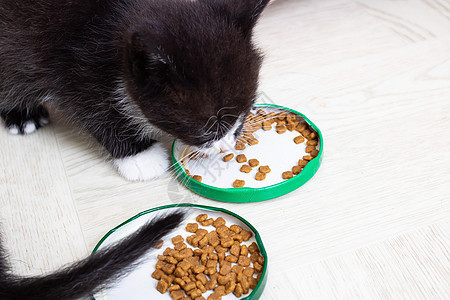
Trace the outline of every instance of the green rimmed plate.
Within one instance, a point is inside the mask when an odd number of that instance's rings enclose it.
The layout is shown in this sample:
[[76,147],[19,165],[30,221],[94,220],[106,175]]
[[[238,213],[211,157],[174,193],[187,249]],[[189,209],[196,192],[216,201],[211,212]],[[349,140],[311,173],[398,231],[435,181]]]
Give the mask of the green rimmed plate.
[[[129,274],[121,279],[114,287],[97,294],[92,298],[96,300],[116,300],[131,299],[135,300],[160,299],[171,299],[169,293],[161,294],[156,290],[157,280],[150,277],[155,269],[155,265],[157,261],[157,255],[162,254],[165,248],[173,246],[171,238],[179,234],[185,238],[192,234],[185,230],[186,223],[195,223],[195,218],[198,214],[207,213],[209,217],[215,218],[220,217],[224,218],[228,226],[235,224],[253,233],[252,237],[249,241],[244,243],[248,245],[253,242],[256,242],[265,260],[260,280],[255,288],[250,294],[244,295],[240,299],[252,300],[257,299],[261,296],[267,280],[267,273],[268,257],[260,235],[256,229],[246,220],[240,216],[228,210],[216,207],[191,204],[179,204],[158,207],[144,211],[129,219],[108,232],[99,242],[94,249],[93,252],[117,241],[131,233],[159,214],[163,214],[182,207],[187,208],[187,216],[184,222],[180,226],[164,239],[164,243],[161,249],[150,252],[139,266]],[[232,294],[222,297],[222,299],[238,299]],[[215,227],[209,226],[204,228],[210,231]],[[209,293],[202,295],[206,298]]]
[[[289,171],[304,154],[305,144],[296,144],[291,140],[299,133],[287,131],[283,134],[277,134],[275,130],[267,131],[260,130],[254,133],[255,137],[258,132],[260,143],[254,146],[247,146],[244,151],[233,150],[235,155],[243,153],[249,158],[256,158],[260,161],[260,165],[269,165],[272,171],[266,176],[266,180],[258,182],[254,180],[255,170],[248,174],[243,173],[238,170],[241,165],[234,160],[226,163],[221,160],[223,154],[193,161],[185,158],[191,148],[176,139],[172,146],[172,162],[180,180],[185,186],[196,193],[208,198],[221,201],[242,203],[263,201],[282,196],[300,187],[313,177],[321,163],[323,155],[323,137],[318,127],[304,115],[292,109],[277,105],[269,104],[255,104],[254,110],[262,109],[268,112],[272,111],[277,112],[284,111],[293,113],[307,122],[312,129],[317,133],[319,142],[317,147],[319,154],[313,160],[309,162],[299,175],[285,181],[281,177],[282,171]],[[231,187],[234,179],[246,180],[246,187],[236,188]],[[189,169],[191,175],[202,175],[202,182],[195,180],[186,173],[185,169]]]

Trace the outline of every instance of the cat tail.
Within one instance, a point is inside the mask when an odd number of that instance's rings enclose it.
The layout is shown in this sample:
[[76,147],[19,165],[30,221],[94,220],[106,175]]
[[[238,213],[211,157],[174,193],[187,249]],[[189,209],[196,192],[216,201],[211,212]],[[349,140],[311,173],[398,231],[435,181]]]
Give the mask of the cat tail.
[[178,210],[172,213],[159,217],[149,222],[134,233],[114,244],[92,254],[88,257],[60,270],[48,275],[35,277],[21,277],[11,274],[6,262],[6,253],[0,244],[0,300],[63,300],[78,299],[87,297],[112,284],[134,268],[139,263],[141,258],[162,238],[173,230],[184,220],[186,212],[182,210]]

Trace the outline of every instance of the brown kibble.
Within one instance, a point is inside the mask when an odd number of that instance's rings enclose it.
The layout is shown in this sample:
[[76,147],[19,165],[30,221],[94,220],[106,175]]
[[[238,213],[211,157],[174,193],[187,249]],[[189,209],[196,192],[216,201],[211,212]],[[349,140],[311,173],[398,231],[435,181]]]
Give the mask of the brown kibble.
[[165,264],[161,269],[161,270],[167,274],[171,274],[173,273],[175,269],[175,265],[174,264],[166,263]]
[[[202,238],[209,232],[206,229],[200,228],[196,231],[196,235],[200,237],[201,238]],[[203,220],[203,221],[207,221],[205,220],[207,219]]]
[[179,277],[183,277],[187,274],[181,267],[177,267],[174,272],[174,274],[173,272],[174,276]]
[[227,295],[233,292],[235,288],[236,284],[236,282],[232,280],[230,280],[230,281],[226,283],[225,288],[225,292]]
[[239,256],[240,252],[240,247],[239,243],[235,243],[231,246],[230,250],[230,254],[235,256]]
[[303,160],[311,161],[314,157],[313,157],[310,155],[305,155],[307,156],[303,156]]
[[248,247],[246,245],[242,245],[240,251],[240,255],[243,256],[248,256]]
[[195,233],[198,229],[198,224],[196,223],[188,223],[186,226],[186,231],[188,232]]
[[180,290],[181,288],[181,286],[177,284],[172,285],[170,288],[169,286],[169,290],[170,292],[173,291]]
[[246,148],[245,143],[241,141],[237,141],[235,145],[235,149],[238,150],[244,150]]
[[245,267],[243,267],[239,265],[233,265],[232,269],[232,273],[233,272],[236,274],[242,273],[242,272],[244,268]]
[[201,221],[202,226],[209,226],[213,224],[214,220],[211,218],[210,218],[206,220],[202,222]]
[[285,125],[288,123],[284,120],[282,120],[276,119],[275,121],[276,125],[280,126]]
[[232,153],[229,154],[223,157],[223,161],[227,162],[231,160],[234,156],[234,154]]
[[257,111],[258,114],[264,117],[266,116],[266,112],[264,110],[260,109]]
[[164,242],[161,238],[160,240],[158,240],[154,246],[151,248],[160,249],[161,249],[162,245],[163,247]]
[[237,261],[238,265],[245,267],[248,267],[249,266],[251,261],[249,257],[245,256],[239,256],[238,263]]
[[214,293],[213,293],[209,295],[207,299],[208,300],[221,300],[222,298],[222,296],[218,294]]
[[297,121],[297,116],[295,114],[291,113],[289,113],[286,117],[287,122],[293,122]]
[[276,132],[280,134],[285,133],[287,131],[287,127],[284,125],[276,125]]
[[317,136],[318,135],[314,132],[313,132],[309,135],[309,139],[315,139]]
[[310,136],[311,132],[309,129],[304,129],[306,130],[301,131],[301,134],[306,138],[308,138]]
[[288,130],[292,132],[296,127],[297,127],[298,123],[299,122],[294,122],[286,124],[287,131]]
[[192,281],[187,283],[182,287],[184,290],[184,291],[188,292],[196,288],[196,283]]
[[219,275],[218,278],[218,284],[220,285],[224,285],[230,281],[231,279],[231,273],[226,274],[228,275],[222,276],[224,275]]
[[231,272],[231,262],[226,261],[225,260],[220,268],[219,273],[221,275],[226,275]]
[[258,262],[254,262],[253,264],[255,271],[260,272],[261,272],[263,268],[262,264],[261,264]]
[[174,290],[170,292],[170,295],[173,300],[180,300],[184,299],[184,292],[180,289],[178,290]]
[[302,159],[301,158],[298,162],[298,165],[303,168],[307,165],[309,161]]
[[264,180],[266,178],[266,174],[262,172],[257,172],[255,176],[255,179],[258,180]]
[[240,154],[236,156],[236,160],[238,163],[242,163],[247,161],[247,159],[245,155],[244,154]]
[[176,243],[174,249],[177,251],[179,251],[187,248],[187,245],[184,243],[178,243],[177,245]]
[[233,183],[233,187],[237,188],[238,187],[244,187],[245,183],[245,181],[243,180],[236,179]]
[[306,145],[311,146],[316,146],[318,145],[318,141],[317,140],[313,140],[311,139],[307,141],[306,144]]
[[263,121],[262,124],[262,129],[266,131],[271,130],[272,128],[272,123],[269,121]]
[[259,249],[256,243],[254,242],[253,242],[248,246],[248,250],[251,254],[255,253],[259,253]]
[[283,111],[281,112],[277,115],[278,120],[279,119],[280,120],[284,120],[286,118],[287,114],[285,111]]
[[168,289],[169,285],[166,281],[162,280],[159,280],[157,285],[156,289],[162,294],[166,293],[167,289]]
[[205,221],[208,217],[208,215],[206,214],[201,214],[196,217],[196,221],[199,222]]
[[160,280],[162,275],[165,275],[164,272],[159,269],[157,269],[152,273],[151,277],[152,275],[152,278],[159,280]]
[[208,268],[212,268],[217,267],[218,260],[217,262],[217,260],[209,259],[206,264],[207,269]]
[[237,283],[234,291],[233,294],[238,298],[240,298],[241,297],[243,293],[243,289],[241,284],[239,282],[238,285]]
[[297,175],[301,173],[302,167],[301,167],[297,165],[298,166],[294,166],[292,169],[292,171],[293,175]]
[[252,168],[248,165],[242,165],[240,169],[241,172],[247,173],[251,172]]
[[221,285],[217,286],[214,290],[214,294],[215,293],[221,296],[225,296],[225,286]]
[[310,153],[314,150],[316,150],[315,146],[308,146],[305,148],[305,152],[308,153]]
[[255,269],[251,267],[246,267],[243,271],[242,273],[246,276],[248,277],[252,277],[255,271]]
[[300,135],[301,136],[298,136],[294,138],[294,142],[297,144],[303,143],[305,141],[304,137]]
[[221,246],[224,247],[228,248],[229,247],[233,245],[233,241],[234,242],[232,238],[228,237],[226,238],[222,238],[221,241]]
[[241,232],[242,228],[238,225],[231,225],[230,227],[230,231],[231,230],[237,234]]
[[202,180],[202,176],[198,175],[194,175],[192,178],[197,181],[201,182]]
[[310,155],[313,157],[317,157],[319,153],[320,152],[316,149],[312,150],[314,151],[311,151]]
[[298,125],[295,130],[299,132],[301,132],[306,129],[307,126],[306,123],[302,123]]
[[225,257],[225,260],[232,263],[236,263],[238,259],[236,256],[232,255],[229,255]]
[[175,236],[172,240],[171,240],[173,244],[176,244],[184,242],[184,238],[180,235]]
[[253,138],[254,139],[249,139],[248,142],[249,145],[255,145],[259,143],[259,141],[257,139]]
[[251,167],[255,167],[259,165],[259,161],[256,159],[250,159],[248,162]]
[[266,173],[266,174],[271,172],[271,170],[269,166],[267,165],[265,166],[260,166],[259,168],[259,172]]
[[[202,292],[200,293],[206,293],[207,291],[207,290],[204,285],[201,281],[196,281],[197,288]],[[191,296],[192,298],[192,295]]]
[[242,231],[240,234],[242,235],[244,241],[248,241],[252,236],[253,235],[251,231],[243,230]]
[[251,289],[255,289],[257,285],[259,280],[257,278],[251,277],[250,280],[250,287]]
[[217,228],[218,227],[226,224],[226,222],[222,217],[218,217],[213,223],[213,226]]
[[282,178],[285,179],[289,179],[293,177],[293,172],[291,171],[286,171],[282,173]]
[[205,274],[204,273],[200,273],[196,275],[196,279],[202,283],[204,285],[206,284],[208,280]]

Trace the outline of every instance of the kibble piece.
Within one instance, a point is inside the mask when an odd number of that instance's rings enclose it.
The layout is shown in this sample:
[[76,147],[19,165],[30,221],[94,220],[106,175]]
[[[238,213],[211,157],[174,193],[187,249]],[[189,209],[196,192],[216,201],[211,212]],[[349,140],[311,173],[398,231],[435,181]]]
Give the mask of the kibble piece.
[[196,223],[188,223],[186,226],[186,231],[193,233],[195,233],[198,229],[198,224]]
[[295,130],[299,132],[301,132],[306,129],[307,126],[306,123],[303,123],[299,124]]
[[231,262],[226,261],[225,260],[220,268],[219,273],[221,275],[226,275],[231,272]]
[[287,130],[291,131],[291,132],[297,127],[298,123],[299,122],[291,122],[287,124],[286,125]]
[[233,294],[238,298],[240,298],[241,297],[243,293],[243,289],[241,283],[238,283],[238,285],[237,283],[234,291]]
[[176,290],[170,291],[171,298],[174,300],[180,300],[184,299],[184,292],[180,289],[178,290]]
[[233,187],[244,187],[245,183],[245,181],[244,180],[240,180],[238,179],[233,182]]
[[209,259],[206,264],[207,269],[208,268],[212,268],[217,267],[217,265],[218,261],[216,260]]
[[166,281],[162,280],[159,280],[157,285],[156,289],[162,294],[166,293],[167,289],[168,289],[169,285]]
[[256,112],[260,115],[265,116],[266,116],[266,112],[264,110],[260,109]]
[[242,165],[240,169],[241,172],[247,173],[251,172],[252,168],[248,165]]
[[238,263],[237,261],[238,265],[245,267],[248,267],[249,266],[251,261],[249,257],[245,256],[239,256]]
[[[207,291],[207,290],[204,285],[201,281],[196,281],[197,288],[203,293],[206,293]],[[192,298],[192,295],[191,296]]]
[[206,214],[201,214],[196,217],[196,221],[199,222],[205,221],[208,217],[208,215]]
[[261,272],[263,268],[262,266],[263,265],[258,262],[254,262],[253,264],[255,271],[260,272]]
[[239,256],[240,252],[240,245],[239,243],[235,243],[231,246],[230,250],[230,254],[235,256]]
[[221,300],[222,298],[222,296],[218,294],[214,293],[213,293],[209,295],[207,299],[208,300]]
[[205,274],[204,273],[200,273],[196,275],[196,279],[202,283],[204,285],[206,284],[208,280]]
[[224,161],[226,162],[231,160],[234,156],[234,154],[232,153],[229,154],[223,157],[223,161]]
[[272,123],[269,121],[264,121],[263,120],[262,125],[263,130],[267,131],[272,129]]
[[306,130],[301,131],[301,134],[306,138],[308,138],[310,136],[311,132],[309,129],[304,129]]
[[189,296],[192,298],[190,299],[195,299],[196,297],[200,297],[202,294],[201,290],[197,288],[195,289],[194,289],[190,291],[189,292]]
[[318,145],[318,141],[317,140],[313,140],[311,139],[307,141],[306,144],[308,146],[316,146]]
[[315,139],[317,136],[318,135],[314,132],[313,132],[309,135],[309,139]]
[[226,221],[221,217],[219,217],[214,221],[213,226],[217,228],[218,227],[226,224]]
[[301,158],[298,162],[298,165],[303,168],[307,165],[309,161],[302,159]]
[[213,224],[214,220],[211,218],[210,218],[206,220],[202,222],[201,221],[202,226],[209,226]]
[[275,121],[276,125],[281,126],[285,125],[288,123],[284,120],[282,120],[276,119]]
[[230,280],[230,281],[226,283],[225,288],[225,292],[227,295],[233,292],[235,288],[236,284],[237,283],[233,280]]
[[191,177],[193,178],[193,179],[200,182],[202,181],[202,176],[198,175],[195,175]]
[[178,235],[173,238],[172,239],[172,243],[175,244],[181,243],[184,242],[184,238],[180,235]]
[[230,227],[230,231],[231,230],[236,233],[237,233],[237,234],[241,232],[242,228],[238,225],[231,225]]
[[282,173],[282,178],[285,179],[289,179],[293,177],[293,172],[291,171],[286,171]]
[[271,170],[269,166],[267,165],[265,166],[260,166],[259,168],[259,172],[266,173],[266,174],[271,172]]
[[242,235],[243,239],[243,241],[247,241],[252,237],[252,233],[251,231],[243,230],[242,231],[240,234]]
[[232,263],[236,263],[238,259],[236,256],[232,255],[229,255],[225,257],[225,260]]
[[181,288],[181,286],[177,284],[172,285],[170,288],[169,286],[169,290],[170,292],[173,291],[180,290]]
[[248,247],[246,245],[242,245],[240,251],[240,255],[245,256],[247,256],[249,251],[248,252]]
[[251,167],[255,167],[259,165],[259,161],[256,159],[250,159],[248,162]]
[[297,144],[303,143],[305,141],[304,137],[300,135],[301,136],[298,136],[294,138],[294,142]]
[[251,254],[255,253],[259,253],[259,249],[256,243],[254,242],[253,242],[248,246],[248,250]]
[[261,180],[260,181],[265,179],[266,178],[266,174],[262,172],[257,172],[255,176],[256,181],[257,180]]
[[280,134],[285,133],[287,131],[287,127],[284,125],[276,125],[276,132]]
[[187,245],[184,243],[177,243],[174,248],[176,251],[180,251],[187,248]]
[[[196,231],[196,235],[202,238],[209,232],[206,229],[200,228]],[[201,222],[208,220],[206,219]],[[212,219],[211,217],[210,219]]]
[[159,280],[160,280],[162,275],[165,275],[164,272],[159,269],[157,269],[152,273],[151,277],[152,275],[152,278]]
[[221,285],[217,286],[214,290],[214,294],[215,293],[221,296],[225,296],[225,286]]
[[253,138],[254,139],[249,139],[248,142],[249,145],[255,145],[259,143],[259,141],[257,139]]
[[234,242],[232,238],[230,237],[226,237],[221,239],[221,246],[224,247],[228,248],[228,247],[232,246]]
[[175,265],[174,264],[166,263],[165,264],[161,269],[161,270],[167,274],[171,274],[173,273],[175,269]]
[[247,160],[246,156],[244,154],[240,154],[236,156],[236,161],[240,163],[246,162]]
[[241,141],[237,141],[235,145],[235,149],[238,150],[244,150],[246,146],[245,147],[245,143]]
[[278,120],[279,119],[280,120],[284,120],[286,118],[287,114],[285,111],[283,111],[281,112],[277,115]]
[[310,155],[313,157],[317,157],[319,153],[320,152],[316,149],[312,150],[314,151],[311,151]]
[[[213,247],[219,246],[220,242],[219,238],[215,230],[207,234],[208,243]],[[213,226],[215,226],[214,223]]]
[[310,153],[314,150],[316,150],[315,146],[308,146],[305,148],[305,152],[308,153]]
[[163,246],[164,242],[161,238],[160,240],[158,240],[154,246],[151,248],[159,249]]
[[298,166],[294,166],[292,169],[292,171],[293,175],[297,175],[301,173],[302,167],[301,167],[297,165]]
[[310,155],[305,155],[307,156],[303,156],[303,160],[311,161],[314,157],[313,157]]
[[251,267],[246,267],[243,271],[242,273],[246,276],[250,278],[251,277],[252,277],[255,271],[255,269]]

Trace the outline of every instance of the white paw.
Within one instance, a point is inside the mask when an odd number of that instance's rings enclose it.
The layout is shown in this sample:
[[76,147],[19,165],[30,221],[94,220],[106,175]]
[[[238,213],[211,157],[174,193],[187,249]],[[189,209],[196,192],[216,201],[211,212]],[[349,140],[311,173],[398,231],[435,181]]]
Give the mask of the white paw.
[[15,125],[10,125],[12,126],[8,127],[9,133],[13,135],[18,135],[20,131],[19,126]]
[[37,130],[36,124],[33,121],[29,121],[25,123],[23,129],[24,134],[30,134]]
[[114,164],[117,168],[119,173],[128,180],[133,181],[146,181],[160,176],[165,173],[169,166],[168,154],[165,148],[159,142],[153,144],[149,149],[132,156],[114,160]]

